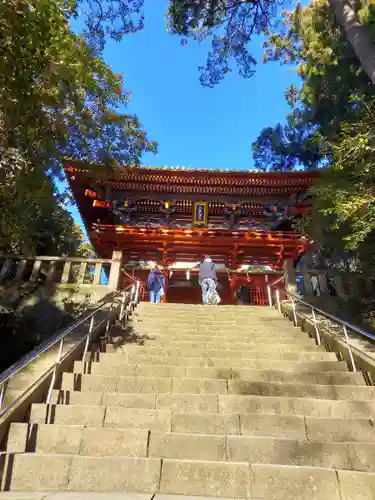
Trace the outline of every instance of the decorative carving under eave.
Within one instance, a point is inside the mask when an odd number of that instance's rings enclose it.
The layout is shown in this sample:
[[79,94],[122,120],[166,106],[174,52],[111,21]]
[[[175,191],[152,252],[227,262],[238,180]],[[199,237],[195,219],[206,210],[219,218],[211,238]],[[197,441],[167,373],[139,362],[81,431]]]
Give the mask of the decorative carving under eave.
[[231,229],[229,230],[235,229],[238,225],[238,220],[241,215],[241,204],[226,204],[224,211],[225,217],[229,218],[228,225],[228,229]]
[[172,215],[176,212],[177,208],[175,205],[169,202],[164,202],[164,205],[160,206],[159,210],[165,215],[162,225],[164,226],[168,226],[172,223],[171,222]]
[[112,205],[112,211],[116,218],[118,218],[120,223],[123,224],[131,225],[132,224],[132,220],[133,214],[137,211],[137,207],[133,206],[129,206],[128,202],[126,200],[122,207],[119,202],[115,200],[113,200]]
[[243,196],[267,196],[278,195],[280,196],[293,193],[296,191],[296,187],[292,185],[280,186],[263,186],[243,187],[228,185],[228,186],[192,185],[186,185],[182,184],[178,185],[173,185],[164,183],[160,184],[145,183],[139,182],[119,182],[115,181],[112,185],[115,189],[138,192],[169,193],[218,195]]

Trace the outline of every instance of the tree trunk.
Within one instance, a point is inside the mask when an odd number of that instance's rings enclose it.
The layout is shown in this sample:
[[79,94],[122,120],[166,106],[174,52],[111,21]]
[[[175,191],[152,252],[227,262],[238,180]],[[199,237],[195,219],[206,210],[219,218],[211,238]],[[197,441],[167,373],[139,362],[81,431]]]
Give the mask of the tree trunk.
[[372,42],[370,34],[366,27],[359,22],[356,11],[357,11],[355,1],[339,0],[328,0],[331,8],[335,15],[337,21],[344,31],[347,39],[352,46],[355,53],[360,62],[363,69],[369,77],[373,84],[375,85],[375,46]]

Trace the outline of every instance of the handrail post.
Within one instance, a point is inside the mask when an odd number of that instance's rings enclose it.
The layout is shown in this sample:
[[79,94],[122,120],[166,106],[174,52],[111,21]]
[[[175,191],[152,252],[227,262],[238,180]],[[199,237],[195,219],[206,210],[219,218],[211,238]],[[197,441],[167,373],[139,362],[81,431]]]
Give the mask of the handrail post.
[[316,317],[315,310],[316,309],[312,308],[312,312],[313,320],[315,328],[316,336],[316,341],[317,345],[321,345],[321,340]]
[[64,337],[60,340],[58,353],[53,372],[52,376],[51,381],[47,395],[46,402],[46,404],[49,404],[52,394],[53,389],[56,381],[56,378],[57,370],[61,360],[63,350],[64,338]]
[[109,317],[106,323],[105,333],[104,336],[105,342],[107,342],[108,334],[108,333],[110,326],[111,314],[113,306],[113,301],[110,305],[109,310]]
[[135,299],[134,303],[135,301],[135,307],[138,303],[139,299],[139,297],[140,281],[138,280],[136,284],[136,290]]
[[279,289],[276,289],[276,301],[277,307],[279,314],[281,314],[281,310],[280,297]]
[[296,306],[295,301],[292,295],[291,297],[292,304],[293,318],[293,322],[295,327],[298,327],[298,323],[296,311]]
[[126,293],[124,290],[122,294],[121,307],[119,315],[119,321],[121,322],[123,318],[124,314],[125,303],[126,297]]
[[6,388],[8,383],[7,379],[2,385],[0,391],[0,409],[2,409],[5,398]]
[[130,293],[130,301],[132,309],[134,309],[136,306],[136,285],[137,284],[133,283]]
[[269,306],[272,308],[272,298],[271,289],[270,285],[267,285],[267,289],[268,297]]
[[90,323],[89,330],[87,334],[86,339],[85,346],[82,358],[82,361],[85,361],[86,355],[88,351],[89,344],[92,332],[94,328],[94,316],[95,316],[94,314],[91,318]]
[[356,366],[355,364],[353,355],[349,341],[346,325],[344,323],[343,326],[343,330],[345,338],[346,343],[347,343],[350,360],[352,366],[353,372],[356,372]]

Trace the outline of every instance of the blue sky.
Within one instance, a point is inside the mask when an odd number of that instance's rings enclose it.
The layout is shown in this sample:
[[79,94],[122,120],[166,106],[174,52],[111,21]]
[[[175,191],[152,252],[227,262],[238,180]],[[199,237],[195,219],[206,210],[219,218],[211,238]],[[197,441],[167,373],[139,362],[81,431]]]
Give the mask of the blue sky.
[[128,110],[137,114],[151,138],[159,143],[158,155],[144,155],[143,164],[181,166],[196,168],[222,168],[249,169],[253,167],[251,144],[256,139],[263,127],[275,124],[286,116],[287,108],[284,98],[284,91],[287,86],[298,81],[293,68],[289,66],[280,67],[278,63],[262,64],[262,54],[261,39],[254,39],[251,48],[260,62],[255,76],[250,79],[242,79],[235,70],[215,88],[204,88],[200,85],[198,66],[204,65],[209,44],[200,45],[193,41],[182,47],[179,38],[166,32],[164,15],[168,0],[145,0],[146,25],[143,31],[127,37],[120,43],[108,43],[105,53],[105,60],[115,71],[124,72],[126,90],[134,93]]
[[[277,63],[262,64],[262,50],[260,38],[255,38],[250,47],[259,62],[255,76],[245,80],[237,74],[236,69],[214,88],[204,88],[200,85],[198,66],[204,65],[209,45],[190,41],[187,45],[181,46],[179,37],[170,35],[166,30],[164,14],[167,8],[167,0],[145,0],[145,29],[133,35],[126,36],[121,42],[109,42],[106,47],[104,57],[113,70],[124,74],[124,88],[132,93],[132,99],[126,111],[136,114],[151,138],[159,143],[158,155],[144,154],[142,163],[148,165],[184,166],[189,168],[252,169],[253,165],[251,146],[263,128],[284,120],[288,110],[284,97],[286,87],[299,81],[292,66],[281,66]],[[74,217],[77,211],[73,209]]]

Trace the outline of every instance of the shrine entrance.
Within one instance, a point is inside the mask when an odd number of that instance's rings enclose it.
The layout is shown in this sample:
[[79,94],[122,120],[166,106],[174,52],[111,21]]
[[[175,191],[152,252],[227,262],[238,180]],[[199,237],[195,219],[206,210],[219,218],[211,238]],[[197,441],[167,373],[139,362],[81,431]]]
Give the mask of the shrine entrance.
[[[198,272],[190,272],[190,279],[186,279],[186,272],[176,272],[170,277],[167,282],[166,302],[185,303],[194,303],[198,304],[202,302],[202,296],[201,287],[198,281]],[[221,304],[233,304],[230,283],[226,274],[218,273],[218,283],[217,290],[221,299]]]
[[282,271],[284,260],[297,261],[308,245],[307,239],[295,230],[295,223],[311,206],[308,190],[315,180],[312,172],[264,173],[237,171],[213,171],[125,166],[110,170],[76,161],[65,164],[65,171],[92,244],[101,259],[111,259],[114,252],[118,253],[124,271],[119,286],[124,287],[136,281],[141,283],[140,298],[147,301],[147,276],[155,264],[159,265],[166,279],[165,302],[201,303],[201,290],[198,280],[197,263],[202,261],[204,255],[209,255],[217,266],[218,290],[223,305],[238,303],[263,306],[268,304],[267,280]]
[[235,304],[242,305],[246,305],[261,306],[268,305],[267,285],[276,280],[278,273],[255,273],[251,274],[247,273],[236,273],[231,280],[231,289]]
[[[268,305],[268,300],[267,285],[277,280],[282,274],[281,272],[265,273],[256,273],[252,274],[246,273],[229,273],[220,271],[217,273],[218,281],[218,292],[220,296],[222,305],[242,305],[263,306]],[[166,293],[161,302],[176,303],[183,303],[198,304],[202,302],[201,289],[198,280],[198,271],[190,271],[188,278],[185,270],[170,271],[168,270],[162,270],[166,280]],[[131,274],[127,273],[123,277],[120,288],[124,288],[130,284],[132,280],[140,280],[140,299],[143,301],[148,301],[147,285],[147,278],[150,270],[135,270]]]

